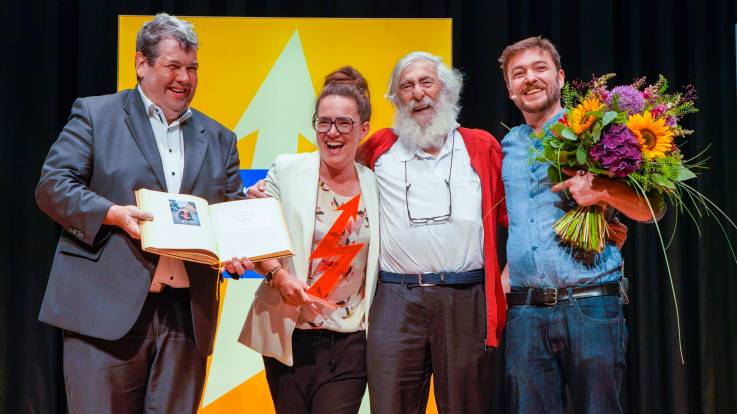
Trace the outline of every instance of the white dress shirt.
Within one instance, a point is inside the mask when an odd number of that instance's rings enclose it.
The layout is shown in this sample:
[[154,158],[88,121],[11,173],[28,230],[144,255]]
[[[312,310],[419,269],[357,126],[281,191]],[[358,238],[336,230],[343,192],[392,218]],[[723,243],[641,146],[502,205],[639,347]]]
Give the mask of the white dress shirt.
[[[454,129],[448,136],[438,155],[434,156],[421,150],[409,150],[399,140],[375,162],[375,170],[380,196],[380,270],[404,274],[469,271],[483,267],[483,230],[481,216],[481,181],[471,165],[469,154],[459,133]],[[449,176],[452,201],[451,221],[443,224],[418,225],[410,223],[407,205],[414,219],[446,215],[449,211],[449,195],[445,181]],[[407,196],[405,182],[411,185]],[[451,171],[451,150],[453,154]]]
[[[182,123],[192,116],[190,108],[175,121],[169,124],[160,108],[149,99],[138,85],[137,89],[141,96],[155,139],[161,159],[168,193],[179,193],[184,169],[184,152],[183,133],[181,127]],[[182,261],[161,255],[154,275],[150,291],[161,291],[161,285],[167,285],[177,288],[189,287],[188,275]]]

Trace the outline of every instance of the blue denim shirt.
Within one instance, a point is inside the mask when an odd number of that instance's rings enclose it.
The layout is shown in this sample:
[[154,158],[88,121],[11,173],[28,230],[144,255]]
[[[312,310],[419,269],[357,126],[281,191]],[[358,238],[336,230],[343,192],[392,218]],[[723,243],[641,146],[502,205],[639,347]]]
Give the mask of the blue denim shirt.
[[[548,164],[535,160],[537,152],[530,150],[534,147],[542,151],[542,142],[530,136],[534,129],[528,125],[520,125],[510,130],[502,141],[503,162],[502,171],[509,222],[509,238],[507,244],[507,257],[512,287],[557,288],[618,281],[621,276],[622,256],[615,245],[608,243],[602,253],[585,255],[559,243],[552,227],[554,222],[576,205],[564,192],[555,193],[550,190],[552,184],[547,174]],[[559,113],[544,125],[545,130],[563,114]]]

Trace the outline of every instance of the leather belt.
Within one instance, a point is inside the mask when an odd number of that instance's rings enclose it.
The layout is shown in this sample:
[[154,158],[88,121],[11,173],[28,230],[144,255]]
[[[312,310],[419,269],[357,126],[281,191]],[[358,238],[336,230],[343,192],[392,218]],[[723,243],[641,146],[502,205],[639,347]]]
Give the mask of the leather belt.
[[514,291],[506,294],[507,302],[508,306],[530,305],[539,306],[553,306],[562,301],[567,301],[571,299],[578,299],[602,296],[620,296],[624,293],[622,285],[617,281],[608,283],[568,288],[563,288],[535,289],[531,288],[523,291]]
[[433,286],[438,285],[443,286],[448,285],[471,284],[482,283],[485,279],[485,273],[484,268],[462,272],[448,272],[432,273],[410,274],[403,274],[381,271],[379,273],[379,281],[382,283],[393,283],[406,284],[412,286]]

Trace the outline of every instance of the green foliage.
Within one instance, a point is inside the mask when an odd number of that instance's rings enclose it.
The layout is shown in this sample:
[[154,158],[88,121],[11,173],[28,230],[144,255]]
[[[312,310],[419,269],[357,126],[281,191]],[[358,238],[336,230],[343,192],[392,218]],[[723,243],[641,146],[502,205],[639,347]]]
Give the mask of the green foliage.
[[591,133],[591,137],[592,143],[595,143],[599,141],[603,127],[603,124],[599,122],[596,122],[592,128]]
[[657,82],[653,85],[655,90],[657,91],[657,95],[659,96],[663,96],[667,90],[668,90],[669,86],[667,79],[661,74],[659,74],[659,77]]
[[602,122],[602,126],[606,126],[616,119],[617,119],[618,113],[614,111],[608,111],[603,115]]
[[615,94],[614,94],[611,100],[612,101],[610,106],[612,110],[618,113],[620,113],[622,112],[620,108],[619,107],[618,100],[619,102],[619,95]]
[[562,182],[564,178],[558,168],[552,165],[548,168],[547,172],[548,178],[549,178],[551,182],[556,183]]
[[683,164],[682,156],[678,151],[661,158],[647,159],[642,161],[640,169],[630,175],[631,179],[636,181],[644,190],[647,193],[655,192],[660,193],[672,193],[676,188],[676,183],[688,180],[697,177],[690,167]]
[[583,147],[583,145],[579,145],[576,151],[576,161],[580,164],[582,165],[586,163],[587,159],[587,152]]
[[[667,112],[673,116],[680,117],[685,115],[698,112],[698,110],[695,106],[695,101],[686,101],[678,104]],[[679,99],[680,101],[680,94],[678,94]]]
[[582,98],[578,91],[572,87],[570,83],[566,82],[563,87],[561,91],[561,98],[564,108],[571,108],[575,107]]
[[676,177],[676,181],[685,181],[694,178],[696,178],[696,174],[681,164],[678,169]]
[[569,140],[572,141],[576,141],[578,140],[578,136],[569,128],[564,128],[561,132],[561,134],[564,138]]

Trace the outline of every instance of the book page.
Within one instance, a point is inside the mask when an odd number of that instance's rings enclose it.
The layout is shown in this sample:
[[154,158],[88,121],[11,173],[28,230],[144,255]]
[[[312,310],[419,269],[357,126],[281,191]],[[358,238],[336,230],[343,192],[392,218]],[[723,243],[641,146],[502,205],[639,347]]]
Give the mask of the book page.
[[294,254],[279,201],[272,198],[264,198],[217,203],[210,206],[214,232],[217,242],[221,261],[233,258],[247,257],[253,261],[289,256]]
[[167,193],[143,189],[136,192],[139,209],[154,214],[154,220],[143,222],[142,235],[141,240],[143,249],[162,254],[164,250],[195,250],[208,251],[216,254],[217,248],[212,229],[212,225],[207,201],[201,198],[185,194]]

